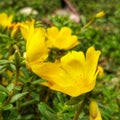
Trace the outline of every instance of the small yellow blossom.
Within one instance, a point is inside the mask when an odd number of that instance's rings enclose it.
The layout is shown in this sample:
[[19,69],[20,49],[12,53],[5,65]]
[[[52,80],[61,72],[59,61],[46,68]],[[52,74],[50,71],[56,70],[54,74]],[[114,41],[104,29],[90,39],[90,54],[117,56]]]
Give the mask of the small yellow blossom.
[[90,116],[90,120],[102,120],[102,119],[98,106],[97,102],[93,99],[92,99],[90,103],[89,110]]
[[61,58],[60,62],[50,63],[52,62],[46,62],[38,64],[35,64],[31,66],[33,72],[42,78],[46,80],[47,80],[47,82],[43,82],[42,84],[54,90],[62,92],[71,96],[78,96],[82,94],[90,91],[94,88],[96,80],[96,77],[98,73],[97,69],[97,65],[100,53],[100,51],[94,49],[94,47],[90,47],[87,51],[86,54],[86,58],[83,52],[79,51],[80,52],[74,51],[70,52]]
[[13,15],[8,16],[6,13],[0,13],[0,26],[2,26],[4,28],[9,27],[11,25],[13,17]]
[[97,13],[95,17],[98,18],[100,18],[105,16],[105,12],[103,11],[99,11],[101,12]]
[[47,44],[49,48],[53,48],[64,49],[65,50],[70,49],[74,47],[79,44],[78,40],[76,35],[71,35],[72,33],[71,29],[68,27],[63,27],[59,30],[58,28],[53,26],[53,27],[47,29],[47,35],[48,39]]

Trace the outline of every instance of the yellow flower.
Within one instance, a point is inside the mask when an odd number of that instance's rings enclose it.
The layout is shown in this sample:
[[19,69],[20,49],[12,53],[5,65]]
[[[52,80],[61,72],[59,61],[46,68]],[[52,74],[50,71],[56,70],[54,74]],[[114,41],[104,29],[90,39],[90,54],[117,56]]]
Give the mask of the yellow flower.
[[26,21],[26,22],[21,24],[20,29],[23,36],[26,41],[26,58],[28,67],[31,68],[31,65],[36,63],[43,62],[48,56],[48,48],[46,47],[45,36],[46,38],[46,33],[44,28],[36,28],[34,27],[34,23],[35,21],[33,20],[31,21]]
[[79,44],[78,39],[77,41],[77,36],[75,35],[71,35],[72,32],[70,28],[66,27],[61,28],[61,30],[58,30],[58,28],[53,26],[53,27],[47,29],[47,35],[48,39],[47,44],[49,48],[52,48],[65,49],[65,50],[70,49],[74,47],[78,44]]
[[11,36],[13,36],[11,37],[15,36],[16,33],[20,28],[23,38],[26,40],[30,38],[34,32],[33,32],[35,28],[34,26],[35,20],[31,20],[33,21],[26,21],[21,23],[19,22],[15,24],[16,23],[12,24],[11,24],[10,28],[12,28]]
[[89,110],[90,116],[90,120],[102,120],[102,119],[98,106],[97,102],[93,99],[92,99],[90,103]]
[[45,39],[45,33],[44,29],[40,28],[35,28],[31,37],[30,36],[28,40],[27,38],[26,45],[26,56],[27,62],[29,67],[31,67],[31,65],[36,63],[43,62],[48,56],[48,50],[46,46]]
[[20,24],[21,33],[22,33],[24,39],[27,40],[34,34],[34,31],[35,27],[34,26],[35,20],[31,20],[33,21],[26,21]]
[[2,26],[4,28],[9,27],[11,25],[13,17],[13,15],[8,16],[6,13],[0,13],[0,26]]
[[35,28],[34,30],[34,34],[31,36],[32,37],[28,39],[26,45],[26,54],[28,63],[31,67],[31,65],[36,63],[43,62],[48,56],[48,48],[46,47],[45,38],[45,33],[44,29],[40,28]]
[[87,50],[86,55],[86,59],[84,53],[80,51],[79,52],[75,51],[70,52],[61,58],[60,63],[57,62],[57,63],[46,62],[41,64],[35,64],[31,66],[32,69],[34,73],[35,73],[42,78],[46,80],[48,81],[46,82],[44,82],[43,85],[47,86],[52,89],[58,91],[62,92],[71,96],[78,96],[82,94],[90,91],[94,88],[96,80],[96,77],[98,73],[97,69],[97,65],[100,53],[100,51],[97,51],[93,48],[95,47],[91,47]]
[[98,18],[100,18],[105,16],[105,12],[103,11],[99,11],[101,12],[97,13],[95,17]]

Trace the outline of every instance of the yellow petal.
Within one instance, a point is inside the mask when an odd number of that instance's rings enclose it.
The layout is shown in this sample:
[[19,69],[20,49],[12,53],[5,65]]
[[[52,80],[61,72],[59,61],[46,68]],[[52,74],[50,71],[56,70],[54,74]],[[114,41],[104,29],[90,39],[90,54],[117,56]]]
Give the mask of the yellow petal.
[[64,88],[65,87],[69,86],[73,84],[73,82],[68,74],[66,74],[64,70],[60,68],[57,64],[48,62],[44,63],[36,64],[32,65],[32,69],[34,73],[35,73],[39,76],[51,83],[52,84],[50,85],[55,84]]
[[13,16],[13,15],[8,16],[6,13],[1,13],[0,16],[0,25],[4,28],[9,27],[12,22]]
[[33,35],[34,31],[34,26],[35,20],[31,20],[33,21],[28,21],[21,23],[21,26],[20,24],[21,27],[20,26],[21,31],[22,34],[24,39],[27,40]]
[[13,15],[10,15],[8,18],[7,23],[8,28],[11,24],[13,19]]
[[29,64],[39,63],[39,62],[43,61],[47,58],[48,54],[48,50],[45,44],[45,33],[44,29],[40,28],[35,28],[34,33],[31,37],[31,38],[28,39],[26,45],[27,43],[26,48],[26,53]]
[[5,13],[1,13],[0,16],[0,25],[4,27],[5,26],[7,25],[5,24],[7,19],[7,14]]
[[50,88],[50,89],[58,91],[64,93],[73,97],[75,97],[79,95],[80,95],[79,86],[73,86],[75,85],[71,86],[67,86],[69,87],[65,86],[66,87],[59,86],[60,85],[53,83],[55,82],[43,82],[42,85],[44,85]]
[[84,79],[85,72],[84,74],[85,68],[85,57],[83,52],[79,52],[73,51],[71,52],[70,52],[66,55],[61,58],[62,69],[63,68],[68,74],[69,72],[69,75],[75,80],[73,81],[79,82],[81,82],[79,81]]
[[93,48],[95,47],[91,47],[87,50],[86,55],[86,67],[87,79],[88,77],[89,81],[92,81],[92,79],[94,76],[96,72],[98,61],[100,55],[100,51],[98,49],[97,51]]
[[59,32],[58,28],[54,26],[52,26],[52,27],[47,29],[47,32],[49,37],[54,38],[54,36],[58,34]]
[[[73,35],[70,38],[68,37],[68,40],[66,42],[69,42],[69,44],[68,43],[66,43],[66,45],[68,44],[69,46],[66,46],[67,49],[69,48],[70,49],[74,47],[80,43],[78,40],[77,36]],[[71,44],[70,43],[71,43]],[[70,44],[70,45],[69,44]]]
[[64,50],[70,49],[74,47],[79,44],[79,42],[77,36],[74,35],[70,36],[72,35],[66,36],[65,35],[63,40],[63,36],[64,34],[60,36],[56,39],[57,42],[55,46],[60,49],[66,49]]
[[27,64],[30,69],[31,67],[31,65],[36,63],[43,62],[48,56],[48,52],[49,52],[45,41],[46,33],[44,28],[36,28],[34,27],[34,23],[35,21],[33,20],[31,21],[27,21],[23,23],[20,24],[20,26],[21,32],[23,36],[26,41],[26,54]]
[[60,36],[64,35],[67,36],[71,35],[72,31],[70,28],[66,27],[62,27],[59,33]]

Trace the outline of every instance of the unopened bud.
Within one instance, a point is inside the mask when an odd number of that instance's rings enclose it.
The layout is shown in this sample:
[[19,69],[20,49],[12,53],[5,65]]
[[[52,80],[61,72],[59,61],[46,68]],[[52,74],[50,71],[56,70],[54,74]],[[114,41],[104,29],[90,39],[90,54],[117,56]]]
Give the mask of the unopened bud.
[[19,66],[21,62],[21,56],[18,50],[16,50],[15,53],[15,62],[17,66]]
[[90,101],[89,111],[90,115],[90,120],[102,120],[102,119],[98,106],[97,102],[93,99]]
[[101,79],[102,78],[104,74],[104,70],[102,66],[98,66],[98,68],[97,68],[99,72],[98,75]]
[[100,18],[105,16],[105,12],[103,11],[98,12],[95,16],[96,18]]

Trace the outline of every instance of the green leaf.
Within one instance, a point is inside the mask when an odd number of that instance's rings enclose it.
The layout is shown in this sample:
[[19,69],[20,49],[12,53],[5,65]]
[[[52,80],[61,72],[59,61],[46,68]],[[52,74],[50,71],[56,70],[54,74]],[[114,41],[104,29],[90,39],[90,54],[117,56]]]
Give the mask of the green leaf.
[[4,65],[12,62],[9,60],[2,60],[4,59],[0,60],[0,65]]
[[28,101],[27,101],[21,104],[23,105],[20,106],[26,106],[32,104],[33,104],[37,101],[33,99]]
[[10,102],[11,103],[15,102],[16,101],[21,98],[29,92],[25,92],[23,93],[19,93],[13,96]]
[[3,110],[8,110],[13,108],[13,105],[12,104],[8,104],[8,105],[2,107]]
[[61,104],[64,105],[64,101],[63,94],[59,92],[57,92],[57,96]]
[[7,96],[8,95],[4,92],[0,91],[0,102],[3,102]]
[[0,65],[0,73],[3,73],[6,69],[6,65],[2,65],[1,67]]
[[8,94],[9,92],[6,87],[5,87],[1,85],[0,86],[0,91],[4,92]]
[[0,107],[1,109],[3,105],[0,101]]
[[49,107],[49,106],[42,102],[41,101],[38,105],[38,109],[42,115],[42,119],[47,120],[58,120],[57,114],[54,112],[54,110]]
[[11,83],[7,86],[7,90],[10,92],[14,89],[14,85],[15,84]]
[[73,97],[65,103],[68,105],[73,105],[77,104],[82,100],[83,96],[79,96],[77,97]]
[[1,34],[0,32],[0,37],[7,38],[9,38],[9,36],[5,34]]
[[36,80],[30,83],[35,84],[39,84],[46,81],[47,80],[39,79],[37,80]]
[[23,88],[21,86],[15,86],[15,90],[19,91]]

